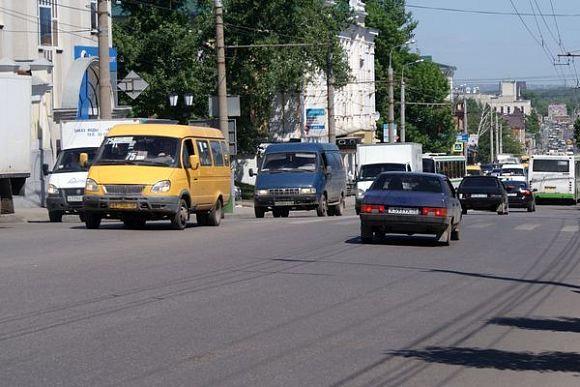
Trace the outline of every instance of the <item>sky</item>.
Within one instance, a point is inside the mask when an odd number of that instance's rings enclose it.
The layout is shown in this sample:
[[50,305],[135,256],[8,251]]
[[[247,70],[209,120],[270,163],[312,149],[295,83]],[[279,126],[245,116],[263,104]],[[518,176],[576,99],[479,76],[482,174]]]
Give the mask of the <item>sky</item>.
[[[553,85],[580,86],[580,58],[560,58],[556,55],[568,52],[580,54],[580,0],[407,0],[407,9],[418,23],[415,33],[416,43],[409,48],[423,55],[430,55],[435,62],[457,67],[454,82],[487,88],[498,84],[500,80],[525,80],[530,86]],[[456,11],[439,10],[426,8],[448,8]],[[503,14],[486,14],[477,12],[494,12]],[[562,65],[553,65],[559,61]]]

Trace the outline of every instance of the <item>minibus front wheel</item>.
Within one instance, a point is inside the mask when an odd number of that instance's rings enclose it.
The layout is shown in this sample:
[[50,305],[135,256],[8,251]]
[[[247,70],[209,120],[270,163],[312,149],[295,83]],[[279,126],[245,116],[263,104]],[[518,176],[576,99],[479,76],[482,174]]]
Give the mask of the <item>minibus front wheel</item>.
[[177,212],[173,216],[171,220],[172,225],[175,229],[182,230],[186,228],[187,222],[189,218],[189,207],[185,199],[180,199],[179,208]]

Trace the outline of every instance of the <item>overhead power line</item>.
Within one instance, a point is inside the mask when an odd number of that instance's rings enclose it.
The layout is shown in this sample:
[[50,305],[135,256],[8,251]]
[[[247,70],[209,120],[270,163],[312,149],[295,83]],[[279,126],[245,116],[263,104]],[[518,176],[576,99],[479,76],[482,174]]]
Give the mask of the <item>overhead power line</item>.
[[[502,11],[489,11],[485,10],[463,9],[442,7],[438,7],[426,6],[411,4],[406,4],[406,7],[411,8],[431,10],[439,11],[463,13],[478,14],[508,16],[517,16],[519,14],[514,12]],[[560,14],[552,13],[545,16],[556,17],[580,17],[580,14]],[[535,16],[535,13],[518,13],[522,16]]]

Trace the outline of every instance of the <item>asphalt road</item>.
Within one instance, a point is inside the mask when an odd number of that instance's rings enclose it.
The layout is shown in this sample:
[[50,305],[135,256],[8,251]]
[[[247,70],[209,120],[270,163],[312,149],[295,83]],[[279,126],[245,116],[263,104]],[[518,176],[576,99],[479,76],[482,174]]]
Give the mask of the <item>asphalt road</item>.
[[471,212],[463,218],[461,240],[448,247],[438,246],[430,238],[390,237],[374,245],[359,244],[359,222],[352,209],[343,217],[318,218],[309,213],[296,213],[285,219],[241,217],[226,218],[219,228],[190,226],[184,231],[172,231],[166,223],[153,223],[144,230],[127,230],[119,223],[106,221],[100,230],[86,230],[81,223],[26,223],[0,224],[0,380],[1,386],[500,386],[577,386],[580,382],[580,274],[579,209],[571,206],[542,207],[535,214],[514,210],[507,216]]

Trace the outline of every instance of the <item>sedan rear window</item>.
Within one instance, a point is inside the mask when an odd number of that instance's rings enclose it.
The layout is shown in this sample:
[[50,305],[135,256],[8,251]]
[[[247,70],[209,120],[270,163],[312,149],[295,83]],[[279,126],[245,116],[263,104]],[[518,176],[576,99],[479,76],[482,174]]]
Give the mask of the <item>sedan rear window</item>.
[[492,187],[494,188],[498,186],[498,182],[495,178],[479,177],[470,177],[472,178],[467,178],[463,179],[461,183],[460,188],[483,187]]
[[435,177],[404,174],[381,174],[373,184],[371,190],[409,191],[420,192],[442,193],[442,186],[439,178]]

